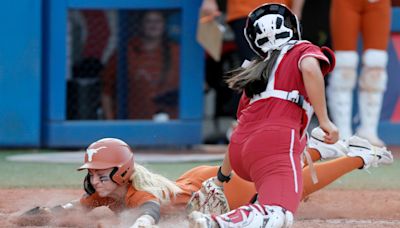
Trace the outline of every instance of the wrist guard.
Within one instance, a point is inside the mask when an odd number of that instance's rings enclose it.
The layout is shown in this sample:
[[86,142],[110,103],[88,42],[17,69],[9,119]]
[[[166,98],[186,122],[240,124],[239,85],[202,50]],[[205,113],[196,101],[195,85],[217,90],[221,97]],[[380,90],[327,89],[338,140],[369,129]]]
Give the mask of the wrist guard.
[[231,173],[227,176],[224,175],[221,171],[221,167],[219,167],[217,175],[217,179],[221,182],[223,183],[224,182],[228,183],[230,180],[232,175]]

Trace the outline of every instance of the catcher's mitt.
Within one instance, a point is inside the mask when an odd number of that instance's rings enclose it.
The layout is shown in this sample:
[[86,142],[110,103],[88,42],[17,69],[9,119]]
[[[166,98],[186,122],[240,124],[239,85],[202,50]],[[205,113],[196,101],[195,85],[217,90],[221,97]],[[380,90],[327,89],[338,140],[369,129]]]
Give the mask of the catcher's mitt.
[[208,214],[218,215],[226,213],[230,211],[229,205],[222,188],[215,184],[214,180],[215,176],[203,182],[201,189],[194,193],[191,198],[187,205],[188,214],[194,211],[199,211],[203,213]]

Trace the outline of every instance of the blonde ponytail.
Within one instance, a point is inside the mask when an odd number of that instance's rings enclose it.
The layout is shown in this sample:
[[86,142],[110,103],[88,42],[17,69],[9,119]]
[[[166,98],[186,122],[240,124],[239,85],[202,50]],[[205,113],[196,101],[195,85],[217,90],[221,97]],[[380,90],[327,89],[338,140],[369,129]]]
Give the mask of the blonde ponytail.
[[134,165],[134,172],[130,178],[133,187],[138,190],[147,192],[155,196],[163,203],[167,203],[171,201],[171,199],[175,198],[178,193],[183,192],[176,184],[176,183],[158,174],[153,173],[144,167],[136,163]]

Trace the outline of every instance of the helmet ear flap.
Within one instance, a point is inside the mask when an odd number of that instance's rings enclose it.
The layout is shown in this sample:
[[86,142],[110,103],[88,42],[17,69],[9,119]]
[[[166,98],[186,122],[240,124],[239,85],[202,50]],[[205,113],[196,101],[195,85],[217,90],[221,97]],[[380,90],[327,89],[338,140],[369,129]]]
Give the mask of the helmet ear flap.
[[112,171],[110,173],[110,177],[112,181],[118,184],[121,184],[119,183],[116,181],[115,181],[113,177],[118,170],[117,166],[116,168],[115,166]]
[[134,168],[134,164],[133,159],[130,159],[124,164],[120,167],[115,167],[110,174],[110,178],[116,183],[120,185],[124,184],[128,182],[129,182],[130,177],[133,173]]
[[95,193],[95,190],[93,186],[90,181],[90,177],[89,172],[84,179],[83,185],[84,187],[85,192],[89,195],[91,195]]

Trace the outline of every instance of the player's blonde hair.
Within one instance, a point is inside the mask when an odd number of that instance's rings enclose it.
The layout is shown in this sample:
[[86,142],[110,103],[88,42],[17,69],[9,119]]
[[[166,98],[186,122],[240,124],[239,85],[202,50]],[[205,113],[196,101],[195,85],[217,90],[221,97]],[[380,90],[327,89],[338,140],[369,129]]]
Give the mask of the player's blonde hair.
[[158,174],[153,173],[146,168],[136,163],[134,165],[134,172],[131,176],[130,179],[134,188],[140,191],[144,191],[149,193],[155,196],[163,203],[167,203],[171,201],[171,199],[175,198],[178,193],[182,192],[182,189],[177,186],[176,183]]

